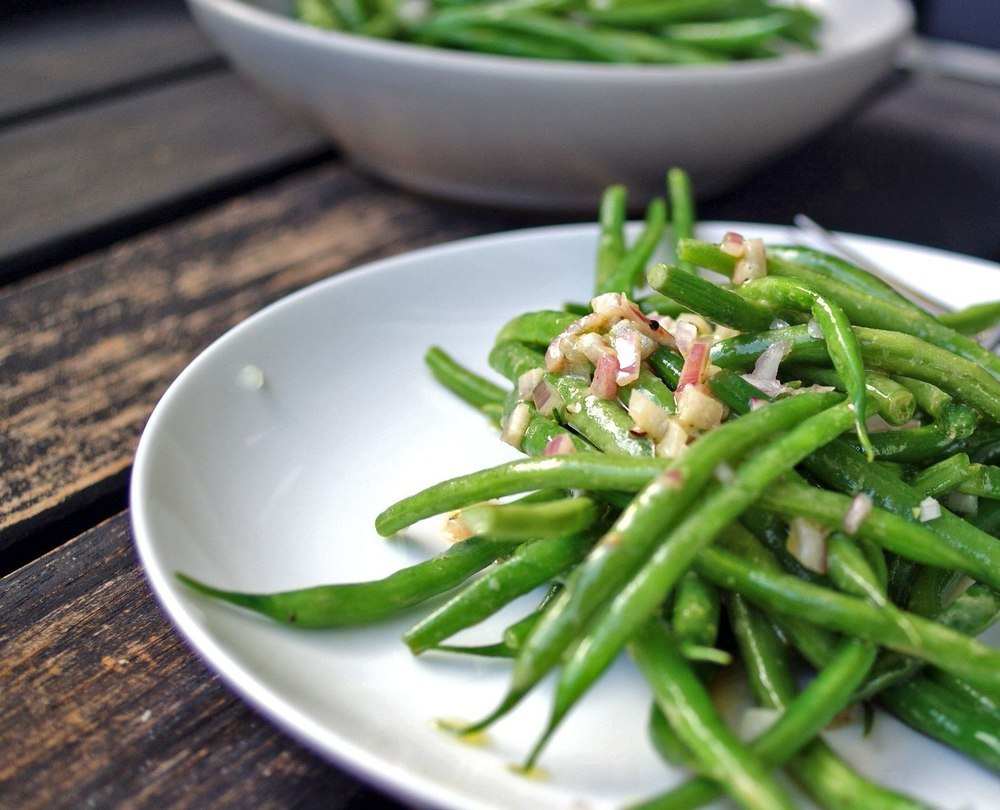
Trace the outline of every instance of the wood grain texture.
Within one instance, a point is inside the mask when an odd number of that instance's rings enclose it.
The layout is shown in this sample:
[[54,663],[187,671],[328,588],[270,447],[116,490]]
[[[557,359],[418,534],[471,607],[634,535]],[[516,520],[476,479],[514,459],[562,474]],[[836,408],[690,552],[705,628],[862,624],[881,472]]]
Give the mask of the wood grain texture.
[[143,424],[168,384],[198,352],[232,325],[283,295],[349,267],[426,244],[537,222],[527,215],[500,214],[421,199],[390,189],[333,164],[289,179],[267,191],[248,196],[11,288],[0,296],[0,468],[0,551],[71,511],[123,484]]
[[7,190],[0,197],[0,274],[20,256],[59,245],[103,228],[110,235],[158,208],[172,206],[256,174],[265,173],[330,149],[325,137],[299,114],[279,105],[230,72],[221,71],[103,102],[0,131],[0,188]]
[[0,24],[0,124],[56,106],[81,103],[82,99],[122,90],[137,83],[163,79],[164,75],[220,62],[215,50],[199,32],[181,0],[92,1],[48,7]]
[[19,810],[92,807],[261,808],[363,808],[389,810],[401,807],[302,748],[249,709],[205,669],[173,631],[151,595],[134,560],[126,515],[122,513],[0,582],[0,716],[0,806]]

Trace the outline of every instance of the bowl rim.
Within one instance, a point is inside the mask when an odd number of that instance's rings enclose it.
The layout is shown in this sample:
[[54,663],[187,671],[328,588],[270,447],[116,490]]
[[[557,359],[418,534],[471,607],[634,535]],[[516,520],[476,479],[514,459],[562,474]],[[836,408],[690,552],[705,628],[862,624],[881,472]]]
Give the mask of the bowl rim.
[[[473,71],[541,74],[553,78],[576,78],[618,81],[661,81],[666,77],[683,81],[699,82],[730,78],[736,69],[742,78],[763,78],[792,69],[802,71],[817,70],[897,46],[914,31],[915,12],[907,0],[865,0],[868,7],[874,6],[888,15],[880,29],[863,38],[843,37],[837,45],[814,52],[796,52],[775,59],[690,65],[619,64],[568,60],[547,60],[455,50],[387,39],[370,38],[350,33],[318,28],[286,15],[265,9],[244,0],[186,0],[193,13],[204,12],[221,15],[263,33],[269,32],[317,47],[334,47],[351,55],[430,68]],[[842,0],[816,0],[821,5]]]

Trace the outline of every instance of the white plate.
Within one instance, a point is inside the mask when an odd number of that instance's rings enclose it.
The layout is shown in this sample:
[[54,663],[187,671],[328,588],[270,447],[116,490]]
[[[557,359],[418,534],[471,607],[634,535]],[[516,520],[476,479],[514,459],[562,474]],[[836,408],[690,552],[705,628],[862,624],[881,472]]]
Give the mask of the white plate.
[[[522,758],[542,726],[548,701],[541,688],[490,733],[490,745],[473,748],[434,728],[436,718],[480,718],[500,700],[506,684],[506,663],[428,655],[414,660],[398,638],[410,620],[347,631],[305,631],[282,627],[194,595],[178,586],[172,575],[179,570],[223,587],[265,591],[380,577],[443,546],[433,526],[423,525],[408,541],[379,539],[372,518],[389,503],[435,481],[515,457],[485,421],[432,381],[421,363],[426,348],[436,343],[487,374],[485,355],[498,326],[519,312],[588,298],[597,229],[585,225],[539,229],[460,242],[391,259],[316,284],[269,307],[224,335],[182,373],[155,409],[139,444],[130,488],[135,543],[153,590],[177,628],[200,655],[244,699],[311,748],[407,801],[443,808],[611,808],[658,791],[682,777],[662,766],[645,739],[648,693],[627,661],[616,666],[569,718],[542,758],[548,779],[528,779],[512,774],[507,765]],[[867,741],[852,727],[832,736],[863,771],[945,808],[995,808],[1000,779],[883,718]],[[1000,272],[988,263],[884,241],[851,238],[852,245],[955,306],[1000,296]],[[776,242],[792,238],[786,229],[717,223],[702,229],[712,239],[731,227]],[[249,365],[263,371],[264,387],[247,386],[240,373]],[[468,637],[492,640],[501,620]]]

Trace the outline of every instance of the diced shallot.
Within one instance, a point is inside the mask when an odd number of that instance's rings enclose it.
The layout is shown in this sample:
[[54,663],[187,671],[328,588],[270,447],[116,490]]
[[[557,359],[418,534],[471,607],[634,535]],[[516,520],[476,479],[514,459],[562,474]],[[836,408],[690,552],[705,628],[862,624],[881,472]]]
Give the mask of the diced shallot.
[[827,548],[826,541],[827,533],[825,529],[812,521],[801,517],[794,517],[789,524],[789,532],[786,546],[790,554],[807,569],[819,573],[826,573],[827,567]]
[[551,438],[542,452],[542,456],[558,455],[572,453],[576,452],[576,449],[571,438],[568,434],[562,433]]
[[518,398],[522,400],[526,400],[531,397],[535,389],[542,380],[544,374],[544,370],[540,368],[534,368],[520,375],[518,379]]
[[612,400],[618,396],[618,384],[616,380],[619,372],[618,358],[613,353],[599,357],[595,366],[592,383],[590,389],[593,394],[603,399]]
[[935,499],[931,497],[927,497],[921,501],[916,511],[919,522],[927,522],[941,517],[941,507],[939,502]]
[[628,404],[628,413],[639,430],[656,442],[660,441],[666,433],[670,420],[670,416],[667,411],[657,404],[649,397],[641,391],[636,390],[631,393]]
[[706,431],[719,427],[725,415],[725,409],[721,402],[713,397],[705,385],[699,384],[693,384],[678,390],[676,397],[677,408],[676,413],[677,418],[684,427],[697,431]]
[[632,331],[616,335],[614,339],[614,350],[617,358],[618,370],[616,377],[616,383],[620,386],[629,384],[637,380],[640,372],[642,357],[642,343],[638,332]]
[[531,417],[530,407],[525,402],[519,402],[512,410],[501,431],[500,438],[508,444],[516,448],[520,449],[523,438]]
[[532,392],[532,400],[538,413],[542,415],[547,416],[563,406],[563,400],[550,382],[543,378],[538,383]]
[[742,258],[745,252],[745,239],[741,234],[734,232],[726,232],[720,243],[720,249],[725,253],[735,258]]
[[711,338],[704,337],[696,339],[691,343],[679,376],[676,392],[680,393],[689,385],[695,385],[703,383],[709,362],[709,352],[711,344]]
[[763,240],[758,237],[744,240],[744,253],[735,264],[732,280],[735,285],[740,285],[753,279],[760,278],[766,275],[766,255]]
[[864,493],[859,493],[853,498],[849,507],[843,518],[843,528],[845,533],[852,535],[857,532],[865,518],[872,512],[873,504],[871,497]]

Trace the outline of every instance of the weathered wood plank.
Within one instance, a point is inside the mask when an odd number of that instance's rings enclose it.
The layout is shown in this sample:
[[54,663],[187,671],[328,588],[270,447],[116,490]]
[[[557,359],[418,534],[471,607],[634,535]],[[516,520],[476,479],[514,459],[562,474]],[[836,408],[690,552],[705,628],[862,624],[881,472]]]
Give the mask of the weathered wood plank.
[[329,147],[325,137],[301,115],[279,105],[227,71],[164,86],[32,122],[0,132],[0,187],[6,190],[0,197],[0,281],[18,257],[40,250],[52,252],[59,245],[102,229],[113,235],[127,229],[129,221],[236,182],[320,154]]
[[162,392],[194,355],[225,330],[269,302],[311,282],[375,258],[458,237],[536,222],[527,215],[502,214],[434,202],[394,191],[342,167],[331,165],[290,178],[270,190],[249,196],[7,289],[0,296],[0,425],[0,552],[42,525],[123,484],[141,428]]
[[220,63],[216,51],[199,32],[181,0],[149,0],[145,2],[88,2],[58,5],[0,23],[0,123],[36,112],[40,109],[78,102],[81,97],[88,97],[191,68]]
[[0,582],[0,716],[0,805],[9,808],[156,807],[352,808],[391,809],[400,807],[299,746],[249,709],[220,683],[177,637],[154,601],[134,560],[126,514],[121,514]]

